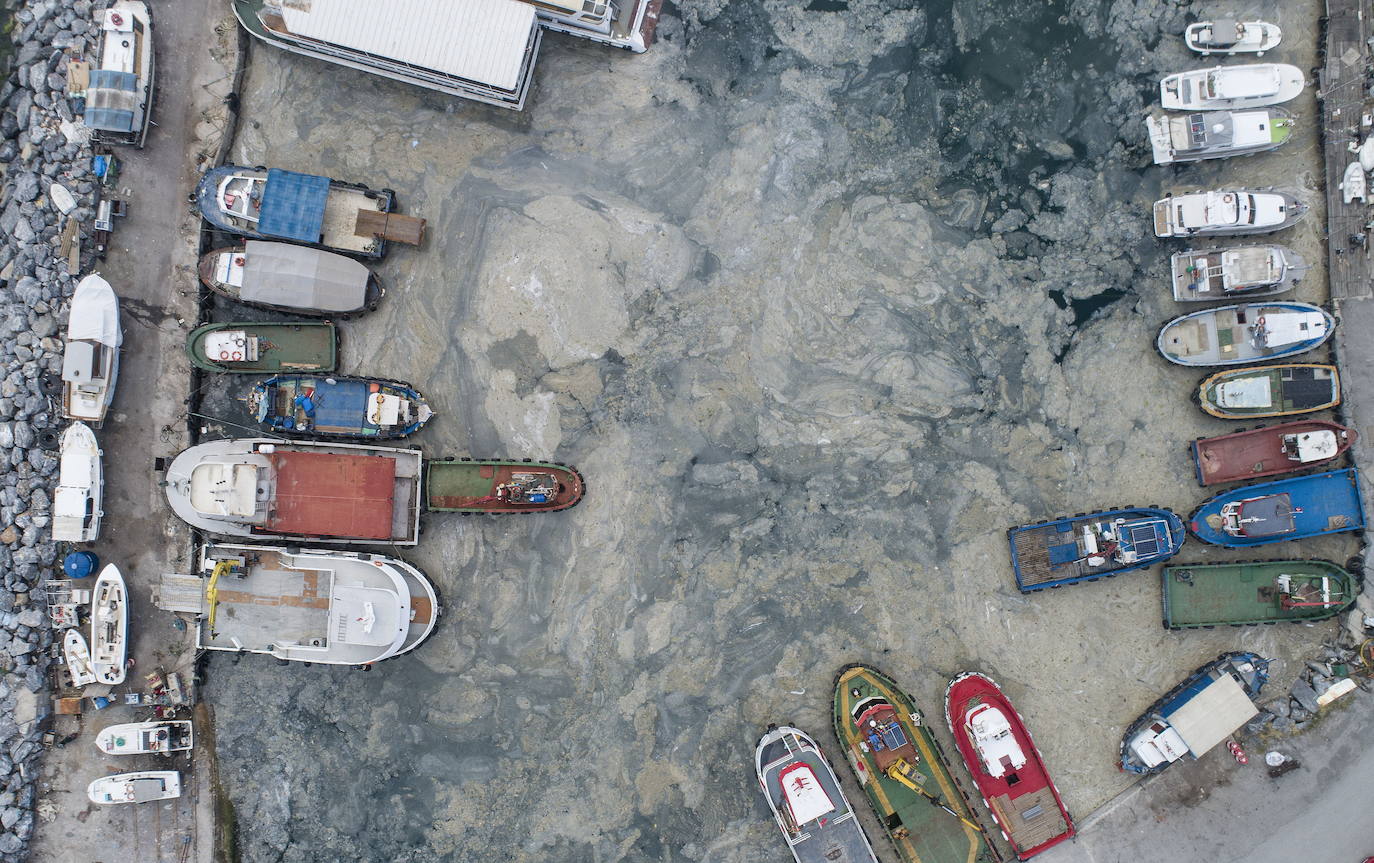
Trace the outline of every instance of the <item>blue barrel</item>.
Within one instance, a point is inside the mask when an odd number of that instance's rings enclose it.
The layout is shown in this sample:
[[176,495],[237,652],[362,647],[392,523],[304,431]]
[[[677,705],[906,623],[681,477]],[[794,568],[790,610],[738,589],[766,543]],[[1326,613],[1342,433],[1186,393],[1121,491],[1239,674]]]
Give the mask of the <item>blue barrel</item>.
[[99,565],[99,559],[94,553],[87,551],[78,551],[67,554],[63,563],[63,570],[66,576],[73,579],[80,579],[89,577],[95,573]]

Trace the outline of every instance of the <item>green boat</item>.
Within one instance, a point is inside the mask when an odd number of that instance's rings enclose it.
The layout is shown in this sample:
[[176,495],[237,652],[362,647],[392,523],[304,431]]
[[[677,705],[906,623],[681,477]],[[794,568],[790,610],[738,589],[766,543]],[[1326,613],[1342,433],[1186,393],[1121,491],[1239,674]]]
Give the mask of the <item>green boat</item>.
[[1345,569],[1325,560],[1279,560],[1215,564],[1172,565],[1162,570],[1164,627],[1174,630],[1229,625],[1251,625],[1281,621],[1301,622],[1323,620],[1341,613],[1353,603],[1360,590],[1357,580]]
[[338,334],[333,323],[316,322],[235,322],[205,324],[194,329],[187,338],[187,350],[193,365],[205,371],[230,373],[330,372],[337,367]]
[[907,863],[991,863],[1002,860],[950,770],[939,745],[911,700],[889,677],[864,665],[851,665],[841,671],[836,681],[833,719],[835,733],[849,763],[901,860]]
[[564,464],[521,460],[488,460],[456,459],[450,458],[427,461],[425,469],[426,508],[430,511],[445,512],[502,514],[561,511],[576,506],[585,494],[585,481],[575,468]]

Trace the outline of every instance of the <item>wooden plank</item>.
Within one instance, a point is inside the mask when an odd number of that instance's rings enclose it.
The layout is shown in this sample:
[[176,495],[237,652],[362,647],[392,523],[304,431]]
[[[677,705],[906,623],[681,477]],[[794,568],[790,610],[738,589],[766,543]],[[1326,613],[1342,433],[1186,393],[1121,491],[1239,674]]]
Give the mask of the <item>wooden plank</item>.
[[355,236],[376,238],[419,246],[422,242],[426,223],[424,219],[400,214],[375,211],[358,210],[354,232]]

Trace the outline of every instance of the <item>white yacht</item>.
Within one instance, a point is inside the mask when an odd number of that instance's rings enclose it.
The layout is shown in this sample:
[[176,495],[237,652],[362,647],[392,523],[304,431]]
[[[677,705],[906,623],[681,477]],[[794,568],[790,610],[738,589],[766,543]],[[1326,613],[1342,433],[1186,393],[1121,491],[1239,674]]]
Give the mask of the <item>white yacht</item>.
[[1185,32],[1185,41],[1190,49],[1205,56],[1216,54],[1234,55],[1240,53],[1253,53],[1260,56],[1278,45],[1282,38],[1282,30],[1276,25],[1261,21],[1239,21],[1235,19],[1217,19],[1213,21],[1199,22],[1189,25]]
[[193,745],[193,723],[188,720],[165,720],[111,725],[103,729],[97,734],[96,745],[101,752],[111,755],[160,754],[166,755],[190,750]]
[[91,622],[91,664],[97,683],[116,685],[125,681],[129,614],[127,591],[122,575],[115,565],[107,564],[98,576],[93,592]]
[[1295,66],[1284,64],[1251,64],[1189,71],[1165,76],[1160,85],[1162,107],[1172,110],[1220,110],[1261,107],[1284,103],[1298,96],[1306,85],[1302,71]]
[[88,798],[94,803],[104,805],[130,803],[143,803],[178,798],[181,794],[180,774],[176,771],[141,771],[101,777],[88,784]]
[[118,0],[99,14],[102,39],[99,65],[90,69],[83,122],[101,142],[143,146],[150,126],[155,76],[155,58],[151,17],[147,5],[139,0]]
[[1286,228],[1297,222],[1309,209],[1293,192],[1271,190],[1226,189],[1167,196],[1153,204],[1154,230],[1157,237],[1188,237],[1196,235],[1236,235],[1269,233]]
[[64,659],[74,687],[80,688],[98,681],[92,667],[90,654],[86,640],[77,629],[68,629],[64,637]]
[[1161,114],[1147,117],[1146,124],[1153,152],[1154,163],[1158,165],[1259,153],[1277,148],[1290,140],[1295,126],[1294,116],[1282,108],[1268,107],[1233,111],[1214,111],[1179,114]]
[[1191,250],[1171,255],[1171,265],[1173,296],[1176,301],[1189,302],[1272,296],[1291,290],[1308,268],[1303,258],[1285,246],[1270,244]]
[[93,433],[84,423],[74,422],[64,433],[61,439],[59,477],[59,484],[54,494],[52,509],[52,539],[61,542],[90,542],[97,539],[100,527],[103,480],[101,453]]
[[102,424],[113,397],[117,380],[122,332],[119,320],[118,299],[108,282],[96,273],[82,278],[71,299],[62,371],[63,389],[63,417],[84,421],[98,428]]

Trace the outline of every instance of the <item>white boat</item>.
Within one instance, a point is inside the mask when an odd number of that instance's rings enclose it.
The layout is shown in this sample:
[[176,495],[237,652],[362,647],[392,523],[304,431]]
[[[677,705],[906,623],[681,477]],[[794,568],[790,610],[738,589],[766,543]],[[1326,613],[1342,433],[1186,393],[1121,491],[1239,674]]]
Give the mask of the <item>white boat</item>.
[[193,745],[193,723],[188,720],[169,720],[111,725],[98,732],[95,745],[103,753],[113,755],[155,754],[165,755],[190,750]]
[[52,537],[54,541],[73,542],[89,542],[97,539],[100,527],[103,479],[101,456],[94,434],[84,423],[74,422],[64,433],[61,439],[59,481],[53,500]]
[[1281,108],[1269,107],[1234,111],[1195,112],[1184,115],[1160,114],[1148,117],[1145,121],[1153,152],[1154,163],[1158,165],[1253,154],[1277,148],[1290,139],[1295,126],[1294,116]]
[[1356,160],[1348,165],[1343,175],[1343,179],[1340,185],[1343,203],[1348,204],[1358,200],[1362,203],[1366,201],[1367,191],[1367,180],[1361,162]]
[[98,428],[103,421],[114,394],[118,374],[119,350],[122,339],[117,298],[109,283],[96,273],[85,277],[78,285],[71,299],[62,373],[63,385],[63,417],[87,422]]
[[1302,71],[1295,66],[1284,64],[1252,64],[1189,71],[1165,76],[1160,85],[1162,107],[1173,110],[1222,110],[1259,107],[1281,104],[1298,96],[1306,85]]
[[1282,30],[1276,25],[1261,21],[1242,22],[1235,19],[1218,19],[1214,21],[1200,22],[1189,25],[1185,32],[1185,41],[1190,49],[1205,56],[1216,54],[1234,55],[1238,53],[1253,53],[1260,56],[1278,45],[1282,38]]
[[1176,301],[1186,302],[1249,298],[1278,295],[1292,289],[1307,269],[1306,261],[1285,246],[1271,244],[1189,250],[1171,256],[1173,296]]
[[284,661],[363,666],[412,651],[432,633],[440,612],[436,591],[421,571],[401,559],[377,554],[225,544],[204,546],[200,558],[199,588],[202,616],[197,629],[197,646],[202,649],[265,654]]
[[1292,192],[1268,190],[1226,189],[1167,196],[1153,204],[1154,229],[1156,237],[1188,237],[1196,235],[1236,235],[1269,233],[1286,228],[1297,222],[1309,208]]
[[155,59],[151,17],[147,5],[139,0],[118,0],[111,7],[98,13],[102,36],[99,65],[90,69],[83,122],[101,142],[143,146],[150,124],[155,74]]
[[97,578],[92,597],[91,632],[92,669],[99,683],[117,685],[125,680],[128,628],[128,603],[126,586],[121,574],[115,565],[107,563]]
[[826,863],[832,861],[847,863],[877,863],[877,858],[828,760],[809,736],[795,727],[770,725],[755,748],[756,775],[769,807],[797,863]]
[[77,629],[69,629],[64,637],[64,658],[74,686],[80,688],[98,681],[92,668],[90,653],[85,639]]
[[176,771],[140,771],[106,776],[95,780],[88,785],[88,798],[94,803],[104,805],[128,803],[143,803],[178,798],[181,794],[180,774]]

